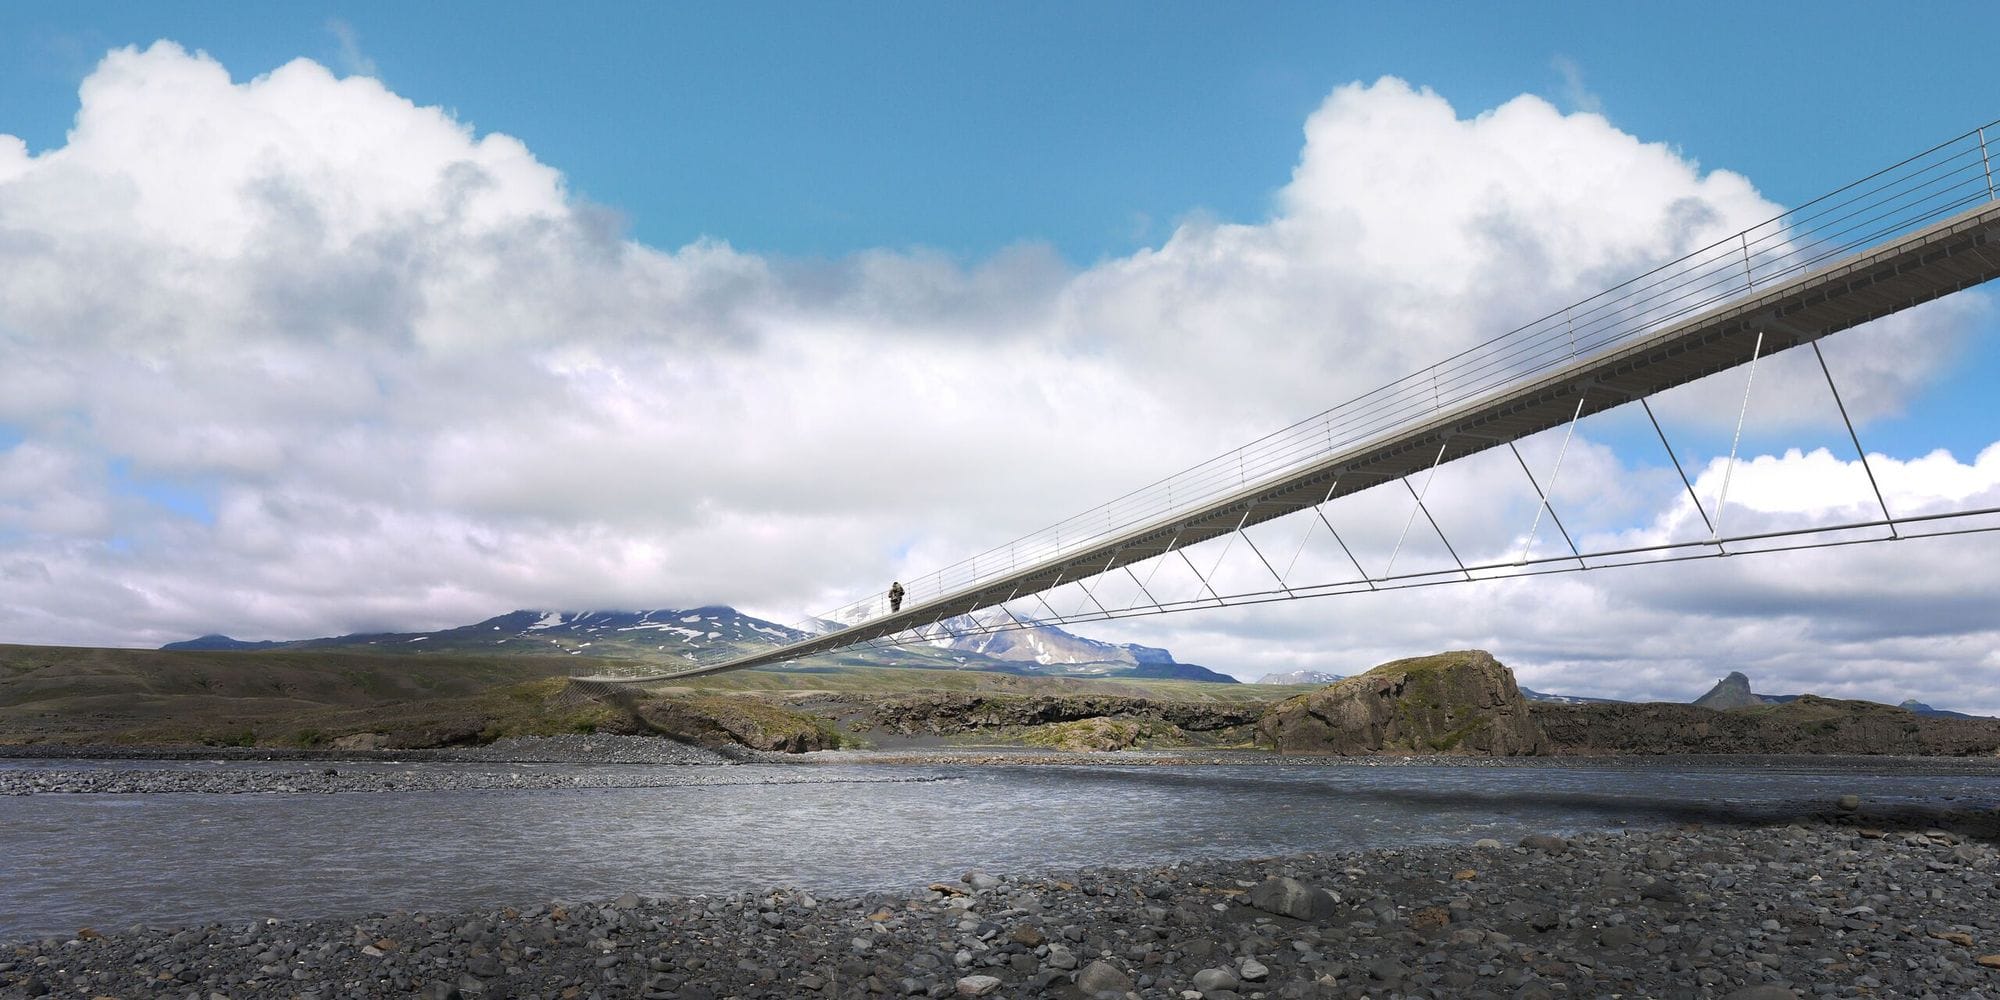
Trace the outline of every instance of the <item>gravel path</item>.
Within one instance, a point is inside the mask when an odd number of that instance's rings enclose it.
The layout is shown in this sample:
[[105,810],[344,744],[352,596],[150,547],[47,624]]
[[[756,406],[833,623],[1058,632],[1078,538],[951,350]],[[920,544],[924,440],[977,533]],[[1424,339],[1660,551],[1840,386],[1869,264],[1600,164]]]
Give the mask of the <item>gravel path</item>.
[[529,904],[492,913],[375,915],[358,920],[273,921],[172,931],[139,929],[0,947],[0,995],[88,997],[463,997],[652,998],[917,996],[1227,998],[1374,997],[1714,997],[1735,1000],[1828,996],[2000,998],[2000,861],[1992,842],[1938,829],[1871,829],[1849,820],[1770,829],[1678,829],[1445,847],[1024,877],[975,873],[926,891],[823,900],[785,889],[735,896]]

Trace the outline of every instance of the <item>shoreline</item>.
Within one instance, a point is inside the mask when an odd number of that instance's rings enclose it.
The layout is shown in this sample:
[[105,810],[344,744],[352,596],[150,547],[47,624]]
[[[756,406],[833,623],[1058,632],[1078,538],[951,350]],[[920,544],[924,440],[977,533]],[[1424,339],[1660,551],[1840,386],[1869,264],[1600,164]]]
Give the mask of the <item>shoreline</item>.
[[709,749],[664,738],[573,734],[541,737],[512,737],[477,746],[394,749],[353,749],[184,745],[63,744],[55,743],[0,744],[0,760],[69,760],[257,762],[449,763],[678,764],[701,765],[733,763],[754,758],[759,752],[733,747]]
[[[855,780],[813,775],[826,768],[1151,767],[1461,768],[1671,770],[1855,770],[1931,775],[2000,775],[2000,758],[1857,755],[1690,755],[1624,754],[1497,757],[1452,755],[1284,755],[1262,750],[1220,749],[1077,751],[1001,745],[962,745],[883,750],[834,750],[795,754],[728,748],[718,752],[657,738],[618,735],[512,738],[481,747],[416,751],[264,750],[257,748],[76,746],[54,745],[0,746],[0,796],[59,794],[297,794],[654,787],[755,782]],[[727,773],[740,765],[758,765],[756,777],[728,778]],[[1932,810],[1951,814],[1956,807],[1944,805]]]
[[2000,771],[2000,754],[1813,753],[1803,752],[1642,752],[1611,750],[1508,756],[1461,754],[1287,754],[1263,748],[1219,747],[1133,748],[1118,750],[1055,749],[1008,742],[981,743],[907,740],[895,745],[798,752],[760,750],[737,745],[701,746],[661,736],[600,733],[508,738],[481,745],[395,749],[361,749],[216,746],[192,744],[135,745],[131,744],[0,743],[0,760],[68,760],[256,762],[662,764],[708,765],[737,763],[1032,764],[1050,763],[1219,764],[1309,763],[1335,761],[1444,762],[1476,766],[1482,762],[1572,762],[1729,759],[1915,761]]
[[1524,997],[1592,996],[1761,998],[1830,996],[1999,997],[2000,916],[1991,905],[2000,871],[1994,840],[1917,826],[1898,828],[1854,816],[1765,828],[1680,827],[1445,846],[1019,875],[974,873],[927,889],[822,899],[792,888],[719,896],[625,897],[589,902],[526,900],[495,910],[213,924],[179,929],[81,930],[72,935],[0,946],[0,990],[11,996],[186,995],[332,997],[629,996],[673,998],[841,996],[1152,997]]

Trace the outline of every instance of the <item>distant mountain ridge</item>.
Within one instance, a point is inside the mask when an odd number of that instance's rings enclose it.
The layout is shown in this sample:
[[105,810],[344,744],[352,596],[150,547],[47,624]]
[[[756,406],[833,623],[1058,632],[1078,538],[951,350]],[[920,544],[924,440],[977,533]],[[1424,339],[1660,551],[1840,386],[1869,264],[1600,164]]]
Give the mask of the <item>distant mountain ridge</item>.
[[[697,608],[577,612],[518,610],[474,624],[429,632],[363,633],[289,641],[244,641],[217,634],[165,645],[161,649],[210,651],[257,650],[363,649],[373,652],[485,654],[551,653],[646,660],[667,667],[685,665],[723,653],[740,653],[806,637],[804,632],[746,615],[724,605]],[[1168,650],[1134,644],[1116,644],[1085,638],[1051,626],[975,634],[969,618],[946,621],[947,637],[898,649],[827,654],[804,661],[804,665],[839,663],[1087,677],[1167,678],[1234,684],[1235,678],[1198,665],[1177,662]]]
[[[215,633],[162,646],[163,650],[226,651],[352,649],[374,652],[488,654],[558,654],[643,660],[665,667],[685,666],[720,652],[744,652],[804,637],[805,633],[718,605],[686,609],[565,612],[521,609],[474,624],[430,632],[366,633],[288,641],[243,641]],[[838,664],[984,671],[1044,676],[1181,679],[1214,683],[1239,683],[1234,677],[1203,666],[1178,662],[1167,649],[1132,643],[1112,643],[1080,636],[1050,625],[988,633],[975,630],[969,617],[945,621],[947,636],[895,649],[838,652],[808,659],[794,669]],[[1734,670],[1692,704],[1716,710],[1791,703],[1803,696],[1758,694],[1742,672]],[[1324,671],[1301,670],[1259,677],[1260,684],[1332,684],[1344,677]],[[1625,704],[1619,700],[1552,694],[1521,687],[1522,695],[1532,701],[1560,704]],[[1911,698],[1896,706],[1920,715],[1967,719],[1983,718],[1935,708]]]
[[1343,675],[1334,674],[1316,670],[1303,669],[1282,673],[1272,673],[1261,676],[1255,683],[1273,685],[1329,685],[1344,679]]
[[1593,704],[1626,704],[1618,699],[1610,699],[1545,693],[1524,687],[1517,688],[1523,696],[1530,701],[1558,704],[1576,705]]
[[986,633],[970,632],[971,618],[949,619],[943,624],[948,628],[968,628],[968,632],[933,641],[933,647],[1022,665],[1027,672],[1072,676],[1100,676],[1114,673],[1127,677],[1183,679],[1235,683],[1236,678],[1195,665],[1177,662],[1169,650],[1132,643],[1111,643],[1079,636],[1054,626],[1043,626]]
[[1983,717],[1953,711],[1936,709],[1925,703],[1912,699],[1906,699],[1897,706],[1921,715],[1967,719],[1974,719]]
[[165,644],[160,648],[164,650],[191,651],[236,651],[265,649],[286,645],[281,641],[251,641],[237,640],[225,635],[212,633],[195,639]]
[[[1752,690],[1750,680],[1741,671],[1732,671],[1707,692],[1692,702],[1696,706],[1725,711],[1762,705],[1788,705],[1810,695],[1793,694],[1785,695],[1758,694]],[[1896,706],[1919,715],[1950,718],[1975,719],[1984,717],[1937,709],[1914,699],[1907,699]]]
[[373,647],[373,651],[546,653],[633,656],[648,652],[669,654],[680,660],[693,660],[697,653],[738,644],[792,641],[802,636],[797,631],[743,615],[728,607],[711,606],[689,609],[661,609],[627,612],[568,612],[518,610],[474,624],[429,632],[365,633],[287,641],[246,642],[219,635],[164,645],[162,649],[242,650],[253,649],[309,649]]

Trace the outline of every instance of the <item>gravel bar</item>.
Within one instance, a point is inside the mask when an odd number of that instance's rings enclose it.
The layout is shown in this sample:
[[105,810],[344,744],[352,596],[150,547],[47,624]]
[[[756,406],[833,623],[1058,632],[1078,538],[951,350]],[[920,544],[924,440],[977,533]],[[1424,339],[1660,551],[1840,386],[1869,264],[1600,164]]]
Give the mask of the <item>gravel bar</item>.
[[0,771],[0,795],[197,793],[202,794],[302,794],[372,792],[424,792],[487,789],[530,790],[592,788],[649,788],[762,784],[804,784],[910,782],[947,780],[937,776],[831,777],[799,769],[688,768],[520,770],[486,770],[469,765],[444,771],[300,770],[201,771],[156,769]]
[[113,745],[25,744],[0,745],[0,759],[55,759],[250,761],[353,761],[451,763],[679,764],[707,765],[731,763],[758,756],[749,751],[703,749],[663,738],[606,734],[567,734],[541,737],[511,737],[476,747],[370,750],[306,749],[262,747],[127,746]]
[[180,929],[80,930],[73,936],[0,947],[0,996],[347,999],[351,997],[756,998],[849,997],[1438,998],[1666,997],[1753,1000],[1826,996],[2000,998],[2000,859],[1990,838],[1994,817],[1981,814],[1960,830],[1872,825],[1877,818],[1854,812],[1827,822],[1768,828],[1688,827],[1448,846],[1115,870],[966,875],[922,890],[825,900],[791,888],[735,895],[529,903],[492,912],[372,914],[359,919],[281,920]]

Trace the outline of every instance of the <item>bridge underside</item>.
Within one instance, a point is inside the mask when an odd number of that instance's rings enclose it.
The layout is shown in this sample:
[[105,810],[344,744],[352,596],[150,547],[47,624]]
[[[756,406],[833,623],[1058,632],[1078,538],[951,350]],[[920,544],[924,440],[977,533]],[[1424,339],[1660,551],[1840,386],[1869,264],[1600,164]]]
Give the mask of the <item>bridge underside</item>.
[[1053,558],[828,634],[663,676],[690,677],[794,660],[891,636],[1138,563],[1413,474],[1714,374],[2000,277],[2000,204],[1989,202],[1934,225],[1766,288],[1637,340],[1607,349],[1467,404],[1418,420],[1364,444],[1221,497],[1193,510],[1083,545]]

